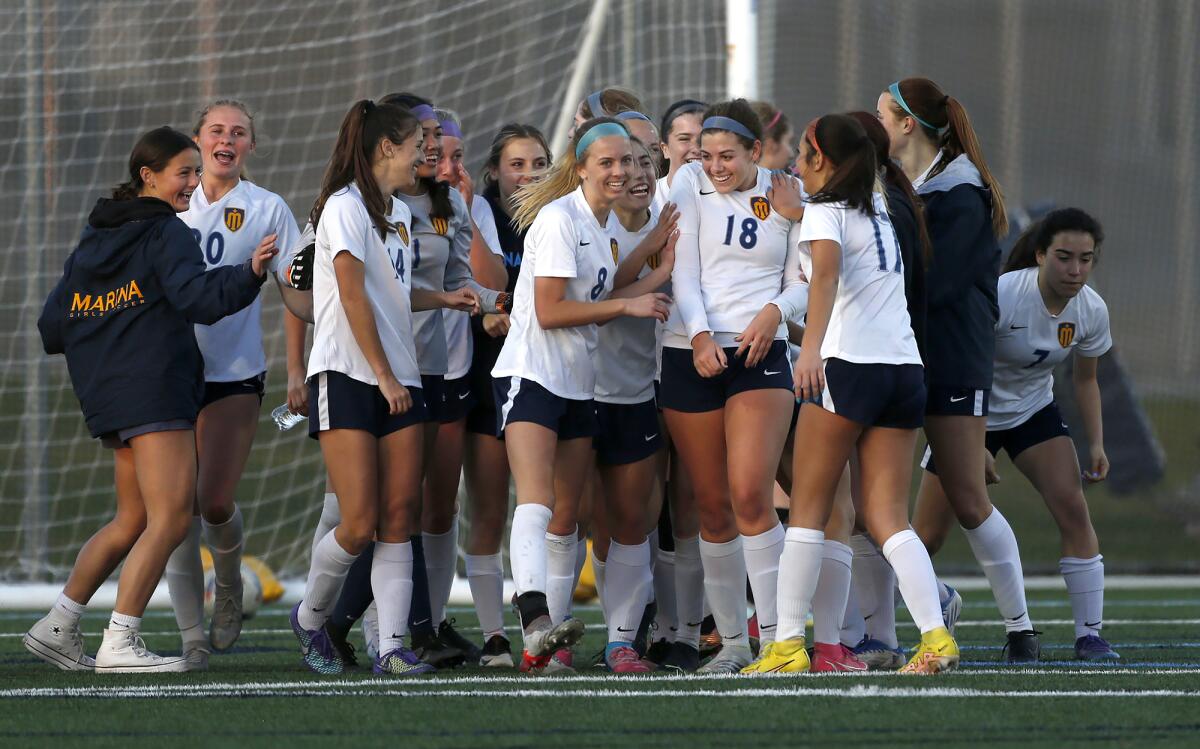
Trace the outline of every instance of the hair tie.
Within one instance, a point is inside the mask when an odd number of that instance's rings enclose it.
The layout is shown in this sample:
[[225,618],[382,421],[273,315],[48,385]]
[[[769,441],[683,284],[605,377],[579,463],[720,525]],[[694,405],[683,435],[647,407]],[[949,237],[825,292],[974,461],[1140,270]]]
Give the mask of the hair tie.
[[650,118],[644,114],[636,111],[625,111],[615,115],[615,119],[622,121],[633,120],[641,120],[651,122]]
[[741,136],[751,141],[757,141],[760,139],[752,133],[745,125],[731,118],[723,116],[712,116],[704,120],[702,124],[702,131],[712,129],[729,131]]
[[594,92],[587,97],[586,102],[593,118],[609,115],[602,103],[602,99],[603,89]]
[[821,118],[815,118],[806,126],[805,135],[806,139],[817,154],[822,156],[824,159],[824,155],[817,141],[816,130],[818,124]]
[[782,116],[782,110],[777,110],[777,111],[773,118],[764,127],[764,133],[769,130],[779,121]]
[[[927,129],[935,131],[939,136],[947,130],[945,126],[939,128],[929,123],[917,115],[909,106],[900,92],[900,82],[898,81],[888,87],[889,92],[904,111],[916,121]],[[947,95],[943,101],[948,98]]]
[[410,109],[414,116],[416,116],[419,121],[436,120],[437,118],[436,113],[432,106],[427,104],[418,104]]
[[944,106],[943,107],[947,105],[950,98],[950,96],[948,95],[944,95],[940,101],[940,106]]
[[373,100],[367,99],[369,100],[364,100],[362,113],[365,115],[367,114],[375,108],[375,104]]
[[628,140],[628,133],[623,126],[614,122],[604,122],[594,126],[581,136],[575,148],[575,157],[578,162],[582,155],[593,142],[599,138],[610,136],[619,136]]

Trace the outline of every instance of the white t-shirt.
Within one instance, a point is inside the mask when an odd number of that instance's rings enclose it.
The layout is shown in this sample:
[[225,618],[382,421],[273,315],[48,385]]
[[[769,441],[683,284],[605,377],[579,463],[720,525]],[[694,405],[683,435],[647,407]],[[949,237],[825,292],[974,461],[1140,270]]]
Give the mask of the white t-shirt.
[[[666,326],[662,344],[676,348],[691,348],[691,340],[700,332],[711,331],[719,346],[737,346],[733,340],[769,302],[779,305],[785,321],[800,314],[807,290],[801,279],[795,244],[787,241],[792,222],[774,211],[765,195],[771,186],[771,172],[758,167],[758,180],[752,189],[725,194],[717,192],[698,161],[683,166],[675,175],[669,197],[680,213],[672,287],[675,303]],[[782,321],[775,338],[787,339],[787,327]]]
[[670,187],[667,177],[663,176],[656,181],[656,188],[655,193],[652,199],[651,209],[656,215],[660,213],[662,208],[669,200]]
[[[595,359],[596,373],[595,399],[600,402],[616,404],[635,404],[650,400],[654,394],[653,384],[658,367],[659,338],[657,320],[622,316],[598,328],[598,346]],[[655,226],[658,220],[658,211],[651,208],[649,221],[637,232],[627,231],[615,214],[610,218],[609,233],[615,245],[618,265],[628,256]],[[640,277],[652,271],[648,265],[644,265]]]
[[341,302],[333,262],[337,254],[347,251],[364,264],[364,282],[367,299],[373,312],[380,341],[394,376],[405,387],[421,387],[421,380],[416,355],[410,302],[412,257],[407,240],[411,241],[409,210],[402,201],[392,198],[388,220],[399,231],[389,231],[384,242],[372,224],[357,185],[351,184],[330,196],[325,204],[316,233],[316,246],[313,275],[314,333],[308,368],[309,378],[323,371],[337,371],[364,383],[377,385],[378,381],[355,339]]
[[[280,251],[267,266],[286,286],[286,274],[292,258],[299,247],[299,230],[290,209],[281,197],[243,179],[236,186],[214,203],[209,203],[202,187],[195,189],[188,211],[178,215],[192,230],[208,268],[243,264],[250,259],[259,243],[268,235],[275,233]],[[232,382],[255,377],[267,369],[262,340],[260,295],[251,305],[210,325],[194,325],[195,337],[205,362],[205,381]]]
[[854,363],[922,364],[908,314],[899,244],[887,213],[883,194],[873,193],[874,216],[849,208],[843,203],[811,203],[806,206],[804,217],[793,234],[793,242],[799,244],[801,264],[806,278],[812,279],[811,241],[832,239],[841,248],[839,280],[831,316],[821,348],[821,359],[835,358]]
[[996,328],[994,379],[989,400],[988,431],[1014,428],[1053,401],[1053,369],[1073,352],[1086,357],[1099,357],[1109,350],[1112,344],[1107,307],[1100,295],[1085,285],[1056,317],[1047,311],[1038,286],[1038,267],[1033,267],[1003,274],[998,281],[998,298],[1000,313]]
[[618,221],[611,211],[601,227],[579,188],[572,193],[556,200],[542,208],[526,235],[521,269],[515,289],[510,329],[492,373],[494,377],[514,376],[534,381],[559,397],[575,400],[590,400],[594,398],[595,378],[593,355],[597,346],[597,324],[544,330],[537,322],[534,304],[534,277],[567,278],[565,299],[588,303],[604,300],[610,294],[616,266],[606,226],[610,227]]

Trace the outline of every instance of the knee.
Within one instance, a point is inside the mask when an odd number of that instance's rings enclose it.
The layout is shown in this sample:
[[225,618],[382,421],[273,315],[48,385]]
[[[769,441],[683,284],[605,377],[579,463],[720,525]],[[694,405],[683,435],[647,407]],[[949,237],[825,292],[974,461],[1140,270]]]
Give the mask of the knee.
[[734,514],[726,501],[699,501],[697,508],[697,514],[700,526],[710,537],[715,534],[724,534],[736,527]]
[[177,513],[148,518],[143,533],[154,534],[173,549],[183,542],[186,537],[191,525],[192,517],[190,513]]
[[374,540],[379,522],[377,514],[369,513],[361,517],[350,519],[344,517],[342,522],[337,529],[336,539],[345,550],[353,554],[359,554]]
[[146,516],[142,514],[135,516],[117,514],[119,515],[107,525],[115,542],[126,549],[131,548],[145,531],[147,526]]
[[[955,516],[962,527],[969,529],[978,528],[991,514],[993,508],[986,492],[976,492],[972,490],[961,492],[952,503]],[[942,529],[941,534],[944,540],[946,531]]]

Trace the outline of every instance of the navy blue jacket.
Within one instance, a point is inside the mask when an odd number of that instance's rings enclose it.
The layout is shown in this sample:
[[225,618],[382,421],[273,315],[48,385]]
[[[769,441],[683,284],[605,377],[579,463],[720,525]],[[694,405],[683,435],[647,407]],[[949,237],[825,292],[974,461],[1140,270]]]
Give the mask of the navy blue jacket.
[[924,258],[920,242],[920,235],[917,217],[914,207],[905,193],[900,187],[888,183],[886,190],[889,218],[897,235],[903,266],[907,307],[913,332],[923,361],[925,360],[925,335],[927,311]]
[[67,259],[62,277],[46,301],[38,325],[47,354],[65,353],[70,377],[91,435],[95,438],[124,428],[173,419],[196,420],[203,396],[203,359],[194,338],[193,323],[210,324],[253,303],[262,283],[247,264],[207,270],[192,232],[167,203],[152,197],[127,200],[100,199],[92,212],[77,247]]
[[997,292],[1001,253],[993,231],[991,193],[979,180],[978,172],[965,156],[960,156],[942,173],[924,183],[918,191],[925,203],[925,216],[933,252],[926,276],[927,310],[925,353],[927,379],[930,384],[953,389],[990,389],[992,384],[995,328],[999,315]]

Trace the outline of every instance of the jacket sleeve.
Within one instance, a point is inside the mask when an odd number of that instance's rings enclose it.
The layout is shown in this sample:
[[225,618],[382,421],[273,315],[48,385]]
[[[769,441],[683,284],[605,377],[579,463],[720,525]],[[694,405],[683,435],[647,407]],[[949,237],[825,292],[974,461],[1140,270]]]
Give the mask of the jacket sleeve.
[[224,266],[207,270],[196,247],[196,240],[181,220],[175,219],[166,223],[161,236],[161,247],[153,251],[152,264],[169,303],[190,322],[209,325],[251,304],[258,295],[263,280],[254,275],[249,262],[236,266]]
[[933,261],[927,271],[927,307],[932,310],[952,305],[968,293],[980,279],[994,273],[998,259],[992,250],[994,243],[982,248],[977,240],[982,234],[991,237],[991,216],[986,201],[978,189],[969,185],[960,185],[947,192],[927,197],[927,224],[933,250]]
[[465,201],[454,190],[451,194],[454,207],[456,225],[453,237],[450,243],[449,254],[444,280],[444,290],[451,291],[466,287],[474,291],[480,298],[481,309],[485,314],[499,311],[496,306],[497,299],[499,292],[485,288],[475,281],[470,264],[470,249],[473,235],[470,217]]
[[38,327],[45,352],[50,355],[65,353],[65,344],[63,332],[64,317],[66,312],[63,300],[65,287],[74,257],[73,253],[66,261],[63,274],[45,301],[42,312],[38,321]]

